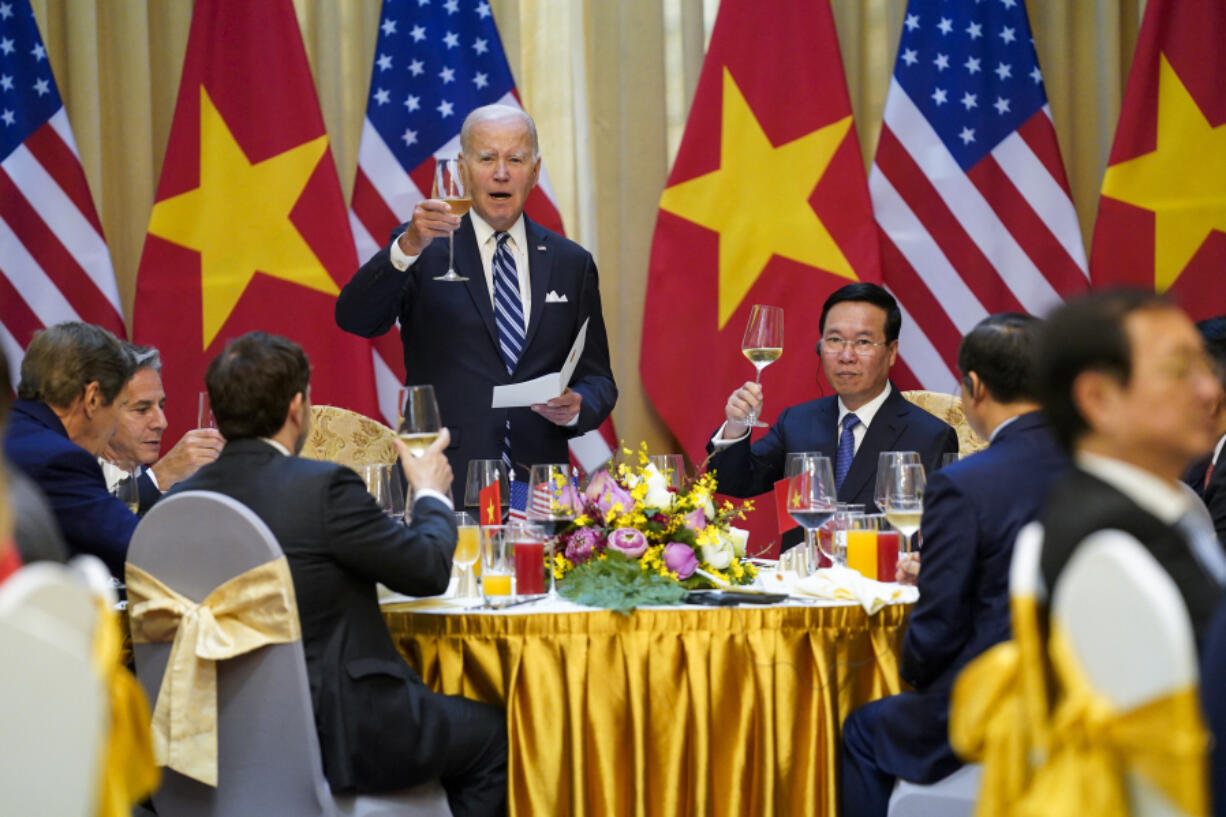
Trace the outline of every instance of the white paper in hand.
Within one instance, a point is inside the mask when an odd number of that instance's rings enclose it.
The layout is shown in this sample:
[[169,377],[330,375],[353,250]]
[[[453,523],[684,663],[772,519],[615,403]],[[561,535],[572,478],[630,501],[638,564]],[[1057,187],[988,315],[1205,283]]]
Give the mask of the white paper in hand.
[[560,372],[546,374],[528,381],[493,388],[492,408],[524,407],[542,403],[561,395],[568,386],[584,348],[588,321],[586,319],[581,327],[562,367]]

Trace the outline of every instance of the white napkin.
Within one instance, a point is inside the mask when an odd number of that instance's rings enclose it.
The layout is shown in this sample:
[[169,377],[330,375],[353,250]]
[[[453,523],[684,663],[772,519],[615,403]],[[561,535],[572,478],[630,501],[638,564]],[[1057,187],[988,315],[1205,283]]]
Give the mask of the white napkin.
[[918,599],[918,589],[913,586],[881,582],[866,578],[855,570],[838,566],[820,569],[815,573],[796,582],[792,589],[793,594],[808,595],[827,600],[857,601],[869,615],[873,615],[888,603],[912,603]]

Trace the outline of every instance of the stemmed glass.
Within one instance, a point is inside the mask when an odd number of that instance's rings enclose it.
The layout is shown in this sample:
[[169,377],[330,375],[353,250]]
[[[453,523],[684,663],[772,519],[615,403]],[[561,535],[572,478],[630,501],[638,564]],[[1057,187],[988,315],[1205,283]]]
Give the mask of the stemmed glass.
[[[554,555],[557,545],[557,535],[572,523],[579,510],[580,499],[578,491],[573,485],[570,465],[561,464],[532,465],[530,473],[528,506],[525,514],[528,524],[539,531],[550,540],[550,556]],[[549,595],[556,598],[556,591],[552,568],[549,572]]]
[[[817,452],[791,452],[786,455],[784,478],[789,480],[801,473],[806,457],[822,456]],[[805,530],[804,539],[804,544],[808,551],[811,564],[815,566],[818,564],[818,542],[819,532],[815,530]]]
[[923,498],[926,481],[923,465],[909,463],[900,465],[893,469],[888,483],[883,510],[889,522],[902,533],[908,543],[920,528],[923,508]]
[[787,504],[789,515],[808,532],[817,530],[836,512],[837,500],[831,460],[823,455],[804,454],[799,458],[798,471],[788,482]]
[[[783,349],[783,309],[775,306],[756,304],[752,307],[749,320],[742,343],[742,351],[745,356],[754,366],[756,371],[755,383],[759,383],[762,370],[780,357]],[[744,424],[755,427],[766,427],[765,423],[758,420],[758,411],[752,411]]]
[[110,493],[121,501],[134,515],[139,512],[139,489],[138,480],[140,471],[138,466],[130,468],[124,468],[125,475],[114,487]]
[[198,419],[197,428],[216,428],[216,423],[211,408],[210,398],[207,391],[200,391],[198,405]]
[[668,454],[666,455],[650,455],[648,459],[665,478],[668,486],[677,490],[681,490],[687,474],[683,454]]
[[[471,195],[467,189],[459,171],[459,159],[436,159],[433,189],[433,197],[445,201],[449,206],[452,214],[462,217],[469,211],[472,203]],[[449,238],[449,259],[448,270],[444,275],[435,277],[434,280],[453,282],[468,281],[466,277],[458,275],[454,268],[454,233]]]
[[[509,502],[509,482],[506,468],[503,462],[497,459],[479,459],[469,461],[468,465],[464,498],[464,505],[473,510],[483,526],[500,524],[503,511]],[[497,498],[491,503],[482,502],[482,494],[488,490],[487,497],[497,494]],[[497,491],[492,490],[491,486],[497,486]]]
[[886,451],[879,453],[874,495],[874,501],[878,510],[884,512],[885,502],[892,479],[892,472],[901,464],[908,464],[921,465],[919,454],[913,451]]
[[423,456],[425,452],[437,439],[441,430],[438,406],[432,385],[407,385],[403,391],[405,398],[402,417],[398,433],[399,437],[416,457]]
[[453,561],[460,569],[460,577],[458,585],[460,598],[470,599],[476,596],[476,585],[474,566],[480,556],[480,529],[475,519],[466,512],[456,512],[455,517],[457,528],[457,538]]

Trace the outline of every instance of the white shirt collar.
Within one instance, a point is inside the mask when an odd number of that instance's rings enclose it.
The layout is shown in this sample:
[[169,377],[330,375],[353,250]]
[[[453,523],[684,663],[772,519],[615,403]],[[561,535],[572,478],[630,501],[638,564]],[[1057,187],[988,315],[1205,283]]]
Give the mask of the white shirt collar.
[[[853,411],[865,429],[871,425],[873,419],[889,395],[892,387],[888,379],[884,388],[876,397]],[[847,408],[840,396],[837,401],[838,411],[837,421],[840,427],[846,415],[853,412]]]
[[291,456],[291,452],[283,445],[274,439],[265,437],[258,438],[277,450],[277,451],[286,456]]
[[[475,210],[470,209],[469,213],[473,226],[476,240],[478,247],[484,246],[496,232]],[[515,222],[508,231],[515,246],[525,253],[527,248],[526,229],[522,212]]]
[[1189,496],[1175,485],[1142,468],[1120,460],[1082,451],[1075,455],[1076,465],[1083,470],[1111,485],[1124,494],[1143,509],[1167,524],[1173,524],[1190,509]]
[[1213,453],[1213,457],[1211,461],[1216,467],[1222,452],[1224,444],[1226,444],[1226,435],[1223,435],[1218,441]]

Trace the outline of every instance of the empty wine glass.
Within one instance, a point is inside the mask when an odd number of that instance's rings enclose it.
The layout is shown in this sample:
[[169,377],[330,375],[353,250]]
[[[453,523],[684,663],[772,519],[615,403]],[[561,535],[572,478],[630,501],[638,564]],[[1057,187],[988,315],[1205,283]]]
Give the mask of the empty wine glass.
[[[460,165],[457,159],[436,159],[433,189],[433,197],[445,201],[449,206],[452,214],[462,218],[469,210],[472,203],[471,195],[467,190],[460,172]],[[448,269],[444,275],[435,277],[434,280],[453,282],[468,281],[466,277],[458,275],[454,268],[454,233],[448,237],[449,245],[449,258]]]
[[[562,464],[533,465],[530,472],[528,505],[525,516],[528,523],[550,541],[550,556],[555,555],[558,534],[571,524],[581,508],[581,496],[572,481],[571,466]],[[550,579],[549,596],[557,596],[552,570],[549,571]]]
[[509,481],[505,464],[499,459],[477,459],[469,461],[467,470],[464,499],[464,505],[472,510],[483,526],[500,524],[503,510],[509,502]]
[[[761,371],[780,357],[783,349],[783,309],[775,306],[755,304],[752,308],[742,344],[742,351],[745,356],[754,366],[756,371],[755,383],[760,383]],[[746,417],[745,425],[765,428],[766,424],[758,420],[758,411],[753,411]]]
[[668,486],[681,491],[686,475],[686,471],[683,454],[668,454],[666,455],[649,455],[649,463],[654,464],[656,468],[666,479]]

